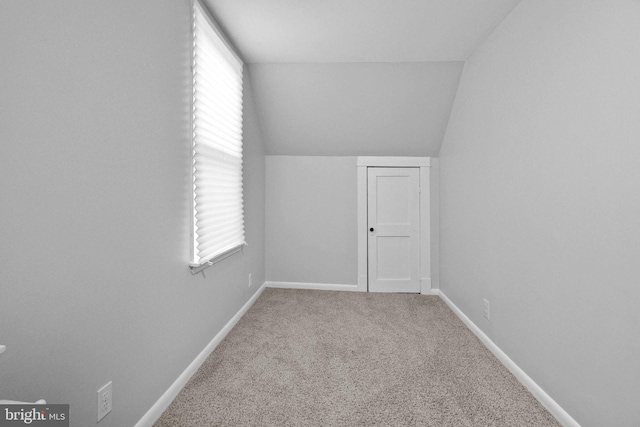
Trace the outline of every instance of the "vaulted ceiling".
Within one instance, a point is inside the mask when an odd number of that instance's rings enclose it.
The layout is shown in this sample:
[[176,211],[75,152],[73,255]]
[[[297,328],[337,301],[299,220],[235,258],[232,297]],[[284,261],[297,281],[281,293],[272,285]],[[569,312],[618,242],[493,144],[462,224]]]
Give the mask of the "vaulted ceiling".
[[247,63],[268,154],[311,155],[438,155],[464,61],[521,0],[205,0],[219,24]]

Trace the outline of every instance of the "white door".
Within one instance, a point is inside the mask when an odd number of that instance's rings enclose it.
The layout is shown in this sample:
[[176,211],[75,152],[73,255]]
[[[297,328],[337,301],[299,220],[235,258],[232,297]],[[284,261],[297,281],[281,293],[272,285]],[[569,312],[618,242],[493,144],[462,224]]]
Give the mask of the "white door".
[[420,199],[419,168],[384,168],[368,167],[368,290],[372,292],[397,292],[420,293]]

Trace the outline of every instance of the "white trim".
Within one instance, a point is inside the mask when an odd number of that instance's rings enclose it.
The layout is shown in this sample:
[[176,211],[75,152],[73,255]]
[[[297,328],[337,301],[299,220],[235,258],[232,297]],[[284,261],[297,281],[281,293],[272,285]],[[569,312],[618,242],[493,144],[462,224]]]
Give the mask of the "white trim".
[[245,242],[229,249],[224,251],[208,260],[201,263],[196,263],[190,264],[190,267],[192,275],[196,274],[217,263],[233,255],[238,252],[243,251],[244,247],[249,245]]
[[420,193],[419,205],[420,213],[420,276],[429,278],[428,283],[421,281],[421,293],[428,293],[431,288],[431,233],[430,184],[430,167],[419,167]]
[[363,276],[358,276],[358,282],[357,286],[359,292],[367,292],[368,290],[368,276],[366,275],[361,275]]
[[[431,249],[431,180],[430,173],[431,157],[382,157],[361,156],[357,158],[357,214],[358,258],[358,290],[364,292],[368,291],[368,232],[367,193],[368,189],[367,182],[367,167],[418,167],[420,171],[420,252],[420,274],[422,278],[429,277],[428,283],[421,280],[421,294],[429,294],[431,287],[432,266],[431,261],[432,256]],[[422,284],[430,286],[427,288]]]
[[135,427],[151,427],[160,417],[184,387],[188,381],[231,330],[235,325],[256,301],[266,287],[265,282],[244,305],[215,336],[211,341],[200,353],[156,402],[135,425]]
[[440,290],[434,290],[449,307],[495,356],[518,380],[523,385],[529,390],[532,394],[556,419],[561,424],[566,427],[579,427],[581,426],[530,377],[512,360],[474,323]]
[[432,288],[439,288],[440,269],[439,236],[440,229],[439,222],[439,158],[431,158],[431,167],[429,168],[430,176],[430,194],[429,192],[430,226],[430,263],[432,284]]
[[346,284],[333,284],[319,283],[297,282],[276,282],[266,281],[265,286],[270,288],[293,289],[327,290],[338,291],[359,291],[358,285]]
[[426,277],[421,279],[421,289],[420,294],[425,295],[437,295],[437,293],[438,292],[434,293],[434,289],[432,289],[432,281],[430,277]]
[[384,157],[362,156],[357,156],[357,166],[362,167],[430,167],[430,157]]
[[367,245],[368,237],[367,230],[368,226],[367,201],[367,167],[357,166],[357,217],[358,261],[358,290],[364,292],[368,292],[368,262]]

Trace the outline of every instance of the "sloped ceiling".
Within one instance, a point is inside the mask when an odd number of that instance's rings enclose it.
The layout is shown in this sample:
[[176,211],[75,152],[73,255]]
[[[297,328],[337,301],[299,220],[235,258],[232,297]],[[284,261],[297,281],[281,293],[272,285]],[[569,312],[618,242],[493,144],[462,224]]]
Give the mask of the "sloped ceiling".
[[219,24],[247,63],[263,132],[267,154],[300,155],[437,155],[445,131],[464,61],[521,0],[205,0]]
[[246,62],[255,63],[285,62],[289,63],[312,62],[400,62],[464,61],[473,50],[515,6],[521,0],[208,0],[212,13],[241,52]]
[[315,64],[251,64],[249,69],[268,153],[280,155],[371,156],[437,156],[442,141],[462,70],[463,62],[426,62],[420,63],[337,63]]

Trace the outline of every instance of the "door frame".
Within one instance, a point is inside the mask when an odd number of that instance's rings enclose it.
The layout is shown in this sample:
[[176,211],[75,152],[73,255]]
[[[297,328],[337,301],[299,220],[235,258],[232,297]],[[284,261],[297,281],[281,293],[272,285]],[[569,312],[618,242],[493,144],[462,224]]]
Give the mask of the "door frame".
[[431,226],[430,179],[431,157],[384,157],[358,156],[357,161],[357,200],[358,271],[357,290],[363,292],[368,291],[368,189],[368,167],[412,167],[419,168],[420,198],[420,294],[431,294]]

